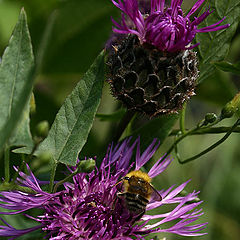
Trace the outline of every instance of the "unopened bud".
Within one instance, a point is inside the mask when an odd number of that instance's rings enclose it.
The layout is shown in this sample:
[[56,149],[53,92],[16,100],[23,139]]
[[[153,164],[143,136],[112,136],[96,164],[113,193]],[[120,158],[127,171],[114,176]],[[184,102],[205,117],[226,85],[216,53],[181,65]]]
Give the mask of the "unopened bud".
[[234,114],[236,111],[234,105],[233,107],[230,101],[229,103],[227,103],[224,107],[221,112],[221,117],[224,118],[231,118]]
[[218,116],[214,113],[207,113],[205,116],[205,121],[208,125],[208,123],[212,123],[216,121],[217,117]]
[[43,137],[43,138],[47,137],[49,130],[49,123],[46,121],[41,121],[37,126],[36,128],[37,134],[39,137]]
[[78,167],[79,171],[79,172],[83,172],[90,173],[95,167],[95,160],[91,158],[90,159],[84,160],[80,160]]
[[222,110],[221,115],[222,118],[231,118],[236,112],[239,116],[240,112],[240,93],[238,93],[231,101],[226,104]]
[[52,158],[52,154],[49,152],[42,152],[44,153],[40,153],[38,156],[38,160],[43,163],[49,163],[50,162]]

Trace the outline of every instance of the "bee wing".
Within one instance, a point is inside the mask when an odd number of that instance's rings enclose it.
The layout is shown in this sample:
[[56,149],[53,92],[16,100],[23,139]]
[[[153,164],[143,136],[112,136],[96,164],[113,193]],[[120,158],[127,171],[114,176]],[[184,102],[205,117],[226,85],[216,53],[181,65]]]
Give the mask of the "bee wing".
[[161,201],[162,199],[162,195],[161,197],[160,193],[153,187],[154,186],[149,183],[150,186],[153,191],[152,194],[152,200],[157,201]]

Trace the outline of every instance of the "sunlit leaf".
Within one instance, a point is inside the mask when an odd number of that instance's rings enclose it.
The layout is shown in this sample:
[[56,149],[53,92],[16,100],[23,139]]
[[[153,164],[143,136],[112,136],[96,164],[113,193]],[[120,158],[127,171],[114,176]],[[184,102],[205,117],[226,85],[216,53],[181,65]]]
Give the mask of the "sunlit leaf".
[[66,99],[59,111],[51,128],[48,136],[41,144],[36,154],[39,154],[43,152],[51,152],[55,162],[59,162],[71,165],[75,165],[77,160],[78,155],[86,141],[90,130],[92,126],[95,115],[100,102],[104,78],[104,51],[97,58],[93,64],[77,85],[70,95]]
[[1,106],[0,129],[1,134],[0,143],[0,148],[1,150],[11,136],[9,143],[11,145],[25,145],[32,144],[31,136],[29,128],[29,107],[25,105],[28,102],[33,83],[33,62],[34,64],[31,42],[27,24],[26,16],[24,10],[22,10],[19,18],[8,46],[4,52],[0,68],[0,98]]

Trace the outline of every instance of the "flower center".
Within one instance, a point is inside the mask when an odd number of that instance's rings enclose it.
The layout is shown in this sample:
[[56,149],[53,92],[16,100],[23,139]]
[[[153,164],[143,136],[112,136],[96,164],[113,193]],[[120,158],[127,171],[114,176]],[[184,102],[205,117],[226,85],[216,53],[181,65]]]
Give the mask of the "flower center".
[[155,46],[159,49],[163,51],[167,50],[170,51],[173,49],[176,44],[179,44],[179,41],[184,41],[188,26],[187,19],[183,17],[181,13],[174,16],[171,12],[171,9],[167,9],[164,13],[160,12],[154,12],[156,13],[150,15],[146,20],[146,33],[145,38],[146,42],[147,42]]

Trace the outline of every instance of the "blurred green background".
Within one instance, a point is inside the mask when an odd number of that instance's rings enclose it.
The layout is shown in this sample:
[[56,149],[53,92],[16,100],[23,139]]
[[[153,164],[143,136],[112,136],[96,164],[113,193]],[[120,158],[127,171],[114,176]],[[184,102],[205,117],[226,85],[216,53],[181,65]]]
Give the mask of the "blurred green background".
[[[39,66],[39,73],[35,81],[34,91],[37,110],[31,117],[31,129],[34,136],[36,126],[40,121],[47,120],[51,125],[56,113],[66,97],[70,92],[104,46],[111,33],[112,24],[110,17],[118,18],[119,11],[114,8],[110,0],[0,0],[0,50],[2,55],[10,37],[19,15],[20,9],[24,7],[28,17],[28,21],[35,56],[42,60]],[[208,235],[197,238],[205,240],[215,239],[222,240],[238,240],[240,235],[240,150],[240,134],[232,134],[229,139],[213,151],[189,164],[181,165],[175,160],[166,172],[153,181],[154,185],[157,189],[166,188],[174,184],[179,184],[191,178],[191,182],[187,187],[186,191],[201,190],[200,197],[205,202],[201,205],[205,213],[199,222],[208,221],[207,229]],[[192,98],[187,107],[186,124],[187,128],[193,127],[209,112],[219,113],[224,105],[238,92],[240,87],[240,77],[216,70],[213,75],[198,86],[196,96]],[[96,119],[87,143],[82,152],[81,156],[103,156],[109,143],[112,139],[111,131],[116,127],[116,123],[104,122]],[[183,157],[189,157],[201,151],[220,138],[222,134],[189,137],[179,145],[179,151]],[[111,113],[119,107],[119,103],[111,97],[108,85],[105,84],[99,113]],[[233,39],[232,45],[226,60],[234,63],[240,60],[240,30],[239,28]],[[156,158],[164,153],[172,140],[168,138],[160,147]],[[167,237],[167,239],[184,239],[175,235],[162,234],[158,237]],[[233,125],[234,119],[224,120],[222,125],[229,126]],[[184,8],[191,6],[193,1],[184,1]],[[16,159],[14,164],[18,166],[18,159],[13,155]]]

